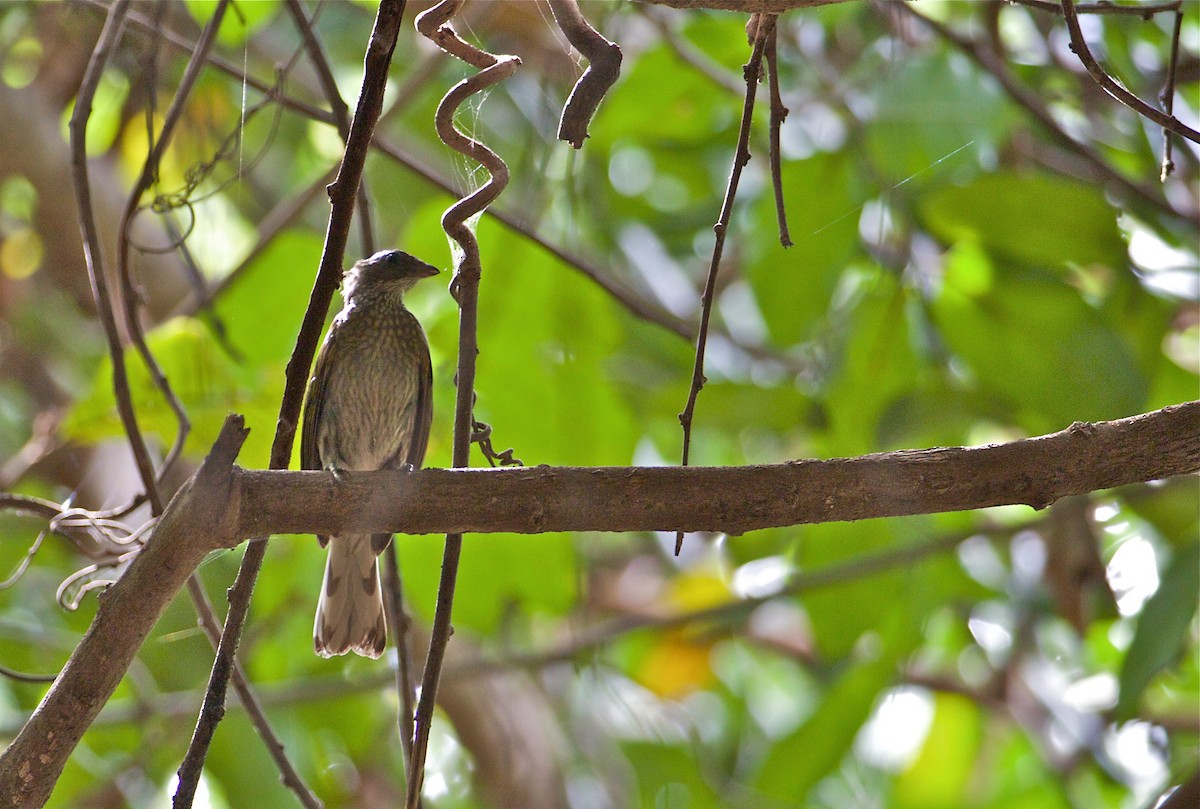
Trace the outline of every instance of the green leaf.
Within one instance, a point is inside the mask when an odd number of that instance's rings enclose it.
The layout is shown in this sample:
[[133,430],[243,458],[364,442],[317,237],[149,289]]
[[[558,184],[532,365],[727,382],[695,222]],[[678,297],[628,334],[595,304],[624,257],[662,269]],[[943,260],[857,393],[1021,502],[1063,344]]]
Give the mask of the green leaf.
[[1142,608],[1134,638],[1129,647],[1119,678],[1119,695],[1116,713],[1119,718],[1128,719],[1135,714],[1141,694],[1154,676],[1173,662],[1183,646],[1200,597],[1200,542],[1195,542],[1177,552],[1162,578],[1158,589]]
[[[464,538],[454,608],[454,626],[468,628],[484,636],[495,632],[506,615],[565,614],[577,601],[577,582],[576,557],[570,534],[547,533],[532,535],[499,534],[469,535]],[[406,595],[416,611],[429,620],[433,616],[442,561],[444,542],[440,536],[401,536],[397,538]]]
[[983,735],[983,719],[979,707],[967,698],[952,694],[936,694],[933,720],[919,755],[895,780],[894,798],[896,809],[956,809],[968,804],[968,793]]
[[896,183],[941,185],[952,172],[975,171],[983,155],[991,153],[997,144],[1004,141],[1014,116],[1003,102],[1001,91],[986,74],[965,68],[960,55],[943,53],[924,58],[905,60],[898,70],[889,71],[869,84],[878,110],[867,128],[866,146],[874,164]]
[[1009,402],[1020,423],[1033,434],[1058,429],[1076,420],[1099,420],[1116,418],[1138,412],[1148,396],[1149,384],[1132,348],[1098,311],[1089,305],[1071,285],[1042,273],[996,270],[978,246],[968,240],[960,243],[949,253],[943,286],[931,309],[934,320],[948,346],[969,365],[975,383],[999,400]]
[[[226,415],[248,398],[239,380],[239,370],[217,346],[206,328],[192,318],[176,318],[147,333],[147,343],[173,390],[184,406],[192,425],[185,449],[192,457],[203,457],[215,439]],[[88,393],[76,401],[63,424],[64,433],[76,441],[93,442],[125,435],[114,397],[111,359],[105,357],[98,368]],[[137,352],[129,349],[125,355],[129,389],[140,428],[146,437],[157,438],[164,449],[173,442],[177,431],[177,421],[171,409],[155,385],[148,369]]]
[[852,665],[834,683],[810,718],[795,732],[781,741],[771,749],[754,783],[757,790],[771,797],[787,801],[792,805],[805,806],[804,798],[821,779],[832,772],[850,749],[861,726],[870,715],[879,694],[894,679],[897,661],[911,650],[920,637],[905,615],[896,614],[889,617],[881,633],[874,657]]
[[863,256],[858,230],[862,201],[862,184],[855,164],[845,153],[819,154],[803,160],[785,162],[782,172],[786,207],[794,246],[787,248],[780,246],[777,236],[777,217],[773,196],[761,194],[753,210],[756,236],[746,246],[747,255],[745,271],[774,344],[791,345],[809,337],[826,316],[831,296],[849,264]]
[[1116,213],[1107,201],[1101,188],[1056,177],[1000,173],[983,176],[964,187],[948,186],[927,196],[919,209],[930,230],[951,244],[966,241],[976,242],[998,257],[1053,269],[1064,269],[1068,263],[1080,265],[1100,264],[1124,273],[1127,262],[1127,251],[1116,222]]

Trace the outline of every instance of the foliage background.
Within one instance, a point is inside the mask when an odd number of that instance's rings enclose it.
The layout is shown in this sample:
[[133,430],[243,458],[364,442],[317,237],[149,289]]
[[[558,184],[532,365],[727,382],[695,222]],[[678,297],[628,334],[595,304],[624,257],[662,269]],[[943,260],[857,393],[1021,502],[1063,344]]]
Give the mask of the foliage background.
[[[500,662],[523,654],[567,741],[561,767],[571,806],[1139,807],[1195,771],[1200,684],[1197,644],[1198,500],[1194,478],[1097,493],[1036,513],[1026,507],[691,538],[675,560],[670,535],[468,536],[456,610],[456,641]],[[1200,328],[1195,145],[1176,144],[1176,176],[1157,187],[1161,134],[1102,94],[1073,59],[1059,17],[1021,5],[926,1],[914,9],[1005,55],[1007,69],[1047,107],[1060,131],[1041,129],[970,56],[890,4],[849,3],[785,15],[780,24],[785,194],[795,247],[779,247],[766,162],[766,107],[759,108],[750,163],[731,226],[694,438],[692,463],[728,465],[1006,440],[1196,399]],[[583,8],[626,53],[621,75],[578,154],[553,139],[558,113],[581,66],[538,1],[469,5],[466,29],[493,50],[520,54],[526,67],[459,122],[504,155],[515,178],[498,205],[520,229],[484,217],[477,415],[528,464],[673,464],[691,367],[690,334],[735,139],[746,45],[741,14],[671,12],[608,1]],[[286,362],[317,264],[327,209],[319,186],[340,155],[335,130],[273,103],[251,114],[264,94],[213,68],[203,77],[158,181],[162,193],[186,187],[188,170],[212,162],[173,217],[208,290],[219,290],[204,309],[175,255],[140,258],[155,351],[191,416],[190,460],[202,457],[227,411],[244,412],[252,432],[240,463],[265,467]],[[66,179],[47,171],[65,152],[65,119],[103,15],[90,3],[0,5],[0,103],[8,120],[0,169],[0,477],[3,488],[99,507],[123,501],[133,485],[77,242]],[[324,557],[315,543],[287,537],[272,543],[242,654],[291,756],[327,806],[393,806],[401,789],[394,699],[382,664],[309,655],[312,607]],[[211,663],[211,650],[183,601],[169,611],[57,787],[55,806],[163,806]],[[133,27],[99,94],[88,147],[117,201],[145,160],[147,117],[166,108],[186,57]],[[51,594],[84,560],[50,537],[25,575],[0,594],[0,663],[24,671],[56,671],[91,618],[94,595],[66,613]],[[430,123],[438,98],[463,72],[406,28],[397,51],[383,137],[460,189],[481,179],[437,142]],[[378,238],[448,268],[449,250],[436,222],[453,197],[381,152],[366,167]],[[219,731],[204,783],[211,806],[293,806],[257,738],[236,709]],[[1172,19],[1089,15],[1085,31],[1106,65],[1144,99],[1161,92]],[[240,2],[222,27],[221,56],[271,85],[300,42],[278,2]],[[773,593],[794,577],[844,564],[830,585],[781,596],[731,618],[616,634],[548,660],[584,627],[611,616],[659,616]],[[435,354],[435,423],[427,465],[449,465],[456,309],[436,281],[411,295]],[[357,90],[371,3],[308,5],[349,104]],[[480,806],[471,754],[443,722],[434,737],[432,806]],[[431,616],[441,550],[435,537],[399,537],[406,589],[416,615]],[[1185,3],[1176,115],[1196,122],[1200,14]],[[0,734],[13,735],[45,686],[0,681]],[[145,374],[134,375],[141,421],[166,446],[176,426]],[[654,319],[635,316],[572,263],[526,237],[530,231],[646,303]],[[0,563],[13,570],[42,525],[4,515]],[[193,40],[212,2],[170,4],[164,23]],[[214,556],[200,574],[218,604],[241,554]],[[324,106],[304,58],[287,73],[286,94]],[[317,190],[287,227],[271,231],[272,213]],[[877,553],[897,562],[867,576],[851,563]],[[905,564],[900,549],[930,543],[942,550]],[[1113,175],[1150,187],[1144,196],[1121,191]]]

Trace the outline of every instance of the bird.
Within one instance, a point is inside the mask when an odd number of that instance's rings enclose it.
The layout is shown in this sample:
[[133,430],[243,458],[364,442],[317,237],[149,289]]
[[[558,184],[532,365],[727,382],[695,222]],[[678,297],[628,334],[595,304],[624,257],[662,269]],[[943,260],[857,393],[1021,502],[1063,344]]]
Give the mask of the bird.
[[[301,438],[301,469],[341,472],[422,467],[432,420],[432,367],[427,339],[418,319],[404,306],[404,296],[419,280],[437,275],[440,270],[400,250],[383,250],[355,263],[342,278],[343,307],[335,317],[319,351],[306,393]],[[326,658],[350,652],[377,659],[385,648],[387,626],[376,558],[391,542],[391,533],[365,534],[349,533],[317,538],[329,550],[314,623],[314,647],[317,654]]]

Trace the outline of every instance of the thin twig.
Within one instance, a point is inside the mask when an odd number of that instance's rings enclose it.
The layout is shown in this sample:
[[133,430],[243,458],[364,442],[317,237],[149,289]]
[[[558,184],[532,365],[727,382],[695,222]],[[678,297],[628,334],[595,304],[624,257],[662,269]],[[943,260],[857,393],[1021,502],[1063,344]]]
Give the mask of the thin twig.
[[[477,309],[481,262],[477,240],[466,222],[489,206],[508,184],[509,172],[503,160],[482,143],[464,135],[454,127],[453,114],[467,98],[511,76],[521,64],[515,56],[497,56],[474,47],[459,38],[447,22],[460,10],[463,0],[446,0],[416,17],[417,30],[447,52],[480,70],[456,85],[443,97],[434,116],[438,135],[445,144],[481,164],[491,175],[487,183],[449,208],[442,217],[442,228],[457,244],[461,252],[456,259],[456,273],[451,287],[460,307],[456,400],[452,464],[456,468],[468,467],[473,423],[474,383],[477,351]],[[413,746],[409,763],[406,808],[415,809],[420,805],[429,735],[445,651],[452,631],[451,618],[463,534],[451,533],[446,535],[436,608],[415,719]]]
[[[298,801],[307,809],[321,809],[324,805],[312,792],[286,755],[284,746],[270,724],[261,701],[251,688],[248,678],[240,663],[235,662],[232,678],[240,702],[279,770],[281,782],[296,795]],[[204,590],[197,573],[193,573],[186,582],[189,596],[197,612],[199,625],[215,650],[219,644],[222,629],[214,609]]]
[[1148,104],[1131,92],[1102,68],[1091,53],[1080,26],[1074,0],[1061,0],[1063,16],[1070,35],[1071,49],[1078,57],[1091,77],[1113,98],[1162,128],[1196,143],[1200,143],[1200,132],[1186,125],[1172,115],[1159,110]]
[[[328,189],[331,209],[324,250],[294,351],[285,370],[285,387],[271,453],[271,469],[286,469],[289,463],[306,383],[328,308],[339,281],[356,197],[373,129],[382,109],[383,94],[406,0],[381,0],[365,58],[363,84],[338,176]],[[267,539],[261,538],[250,541],[229,596],[229,607],[205,697],[191,745],[179,773],[181,790],[186,776],[197,781],[215,729],[224,711],[227,685],[249,607],[250,597],[265,555]]]
[[[1174,22],[1171,39],[1171,49],[1165,84],[1161,99],[1165,112],[1169,115],[1173,115],[1175,87],[1178,65],[1179,51],[1182,29],[1183,13],[1181,8],[1175,10]],[[1173,142],[1169,133],[1164,128],[1163,135],[1163,154],[1160,171],[1160,181],[1164,183],[1173,172],[1175,167],[1173,156]]]
[[[228,0],[220,0],[200,35],[157,137],[152,144],[138,179],[131,190],[118,226],[117,267],[121,283],[118,304],[124,314],[126,330],[146,365],[153,381],[174,414],[178,425],[174,442],[162,464],[157,479],[161,480],[181,453],[191,426],[185,408],[172,389],[157,360],[147,345],[139,314],[141,297],[134,285],[131,265],[130,229],[141,204],[142,194],[156,181],[162,157],[170,144],[175,128],[181,120],[193,87],[204,69],[228,5]],[[163,507],[155,493],[151,498],[153,514],[158,517]]]
[[[689,393],[685,407],[679,418],[683,431],[683,440],[681,466],[687,466],[689,462],[692,424],[696,402],[700,391],[704,384],[704,361],[710,317],[715,295],[716,283],[726,235],[742,170],[750,159],[749,138],[757,85],[760,80],[763,54],[770,32],[775,29],[776,18],[770,15],[753,15],[747,28],[751,33],[752,50],[744,71],[746,86],[741,123],[731,171],[720,214],[714,227],[715,241],[708,273],[701,301],[701,319],[697,336],[694,365]],[[682,530],[677,532],[675,554],[680,554],[684,534]]]
[[777,64],[777,35],[776,27],[771,27],[768,33],[764,53],[767,69],[770,92],[770,140],[769,153],[770,171],[774,192],[779,234],[781,245],[785,248],[792,246],[788,225],[784,198],[781,162],[780,132],[781,127],[789,112],[782,101]]
[[392,541],[385,551],[385,586],[388,597],[384,601],[387,612],[387,620],[392,629],[398,662],[395,674],[395,684],[399,697],[398,727],[404,758],[404,765],[406,774],[411,761],[414,732],[414,710],[415,695],[411,665],[409,643],[410,618],[404,605],[403,592],[396,542]]
[[[314,30],[299,0],[287,0],[285,7],[299,30],[321,88],[329,104],[334,123],[344,144],[348,138],[351,124],[349,110],[341,95],[331,68]],[[358,214],[363,255],[369,256],[375,252],[375,243],[371,219],[371,207],[365,179],[360,182],[358,194]]]
[[580,150],[588,134],[588,126],[606,93],[618,79],[622,57],[620,48],[597,32],[581,13],[576,0],[548,0],[554,19],[570,43],[588,59],[589,66],[576,83],[562,111],[557,137]]

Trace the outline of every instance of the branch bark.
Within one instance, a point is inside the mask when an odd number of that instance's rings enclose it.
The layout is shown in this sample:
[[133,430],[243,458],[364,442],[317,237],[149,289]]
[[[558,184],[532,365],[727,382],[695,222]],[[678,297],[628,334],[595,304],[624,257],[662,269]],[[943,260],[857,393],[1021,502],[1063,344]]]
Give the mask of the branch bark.
[[546,467],[341,473],[336,481],[328,472],[234,471],[241,506],[239,534],[371,532],[393,531],[407,534],[578,531],[721,531],[734,534],[771,527],[965,510],[1012,504],[1044,508],[1062,497],[1200,470],[1200,400],[1116,421],[1074,424],[1056,433],[1003,444],[890,452],[845,459],[795,461],[782,464],[741,467]]
[[633,467],[397,470],[340,474],[241,469],[231,465],[245,435],[240,417],[229,418],[209,458],[169,504],[150,541],[119,582],[103,594],[96,619],[38,709],[0,759],[0,806],[40,806],[46,801],[71,752],[111,694],[160,614],[208,552],[266,533],[317,533],[402,531],[407,533],[692,530],[742,532],[766,527],[973,509],[1020,502],[1040,509],[1064,496],[1200,471],[1200,400],[1116,421],[1075,424],[1054,434],[997,445],[890,452],[852,458],[730,468]]
[[0,806],[39,807],[46,802],[72,751],[115,689],[135,655],[163,611],[209,551],[218,544],[236,543],[236,515],[239,511],[232,464],[247,434],[241,416],[229,416],[211,453],[191,480],[176,493],[160,520],[151,539],[121,579],[103,594],[93,623],[40,705],[9,747],[0,756]]
[[778,14],[793,9],[825,5],[844,2],[849,0],[636,0],[636,2],[668,6],[684,10],[708,9],[734,11],[747,14],[754,13]]

